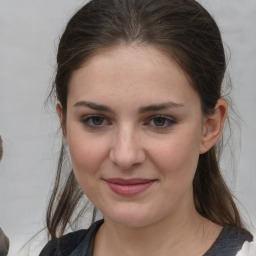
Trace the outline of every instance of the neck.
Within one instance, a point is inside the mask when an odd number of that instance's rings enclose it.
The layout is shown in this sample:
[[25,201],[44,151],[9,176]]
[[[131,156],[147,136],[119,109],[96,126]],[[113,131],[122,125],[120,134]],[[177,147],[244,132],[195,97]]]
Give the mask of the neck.
[[194,255],[192,252],[196,255],[202,255],[211,245],[214,242],[220,231],[221,228],[200,216],[195,209],[194,209],[183,214],[174,214],[152,224],[141,227],[131,227],[118,224],[105,217],[104,219],[104,223],[99,230],[96,236],[94,250],[94,255],[98,256],[105,255],[109,255],[113,256],[118,255],[130,256],[159,255],[157,256],[166,255]]

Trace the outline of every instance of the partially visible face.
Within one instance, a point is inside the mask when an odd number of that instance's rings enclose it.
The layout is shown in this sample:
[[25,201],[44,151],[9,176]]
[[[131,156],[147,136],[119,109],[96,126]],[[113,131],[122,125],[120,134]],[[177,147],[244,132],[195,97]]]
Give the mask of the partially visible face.
[[67,108],[66,131],[65,136],[71,155],[75,176],[81,188],[94,205],[102,212],[105,218],[119,224],[130,226],[140,226],[152,224],[164,218],[190,211],[194,207],[192,183],[196,169],[201,148],[203,122],[199,97],[190,85],[181,69],[168,57],[152,46],[134,47],[127,47],[121,46],[106,49],[90,59],[83,67],[73,73],[69,86]]

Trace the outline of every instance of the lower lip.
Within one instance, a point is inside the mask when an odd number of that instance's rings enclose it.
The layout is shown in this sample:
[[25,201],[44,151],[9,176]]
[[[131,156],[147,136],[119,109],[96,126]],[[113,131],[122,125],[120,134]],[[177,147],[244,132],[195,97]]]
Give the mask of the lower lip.
[[149,188],[155,181],[154,180],[146,183],[135,184],[131,184],[127,185],[113,183],[107,182],[108,185],[113,192],[119,195],[126,196],[133,196],[138,194],[141,193]]

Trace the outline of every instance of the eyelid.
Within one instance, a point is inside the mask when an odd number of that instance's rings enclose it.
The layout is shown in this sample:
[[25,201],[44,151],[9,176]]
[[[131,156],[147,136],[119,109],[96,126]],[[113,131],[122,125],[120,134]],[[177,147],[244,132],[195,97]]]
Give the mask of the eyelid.
[[[88,115],[82,116],[81,121],[83,124],[85,126],[91,129],[100,129],[111,124],[111,123],[108,118],[105,118],[107,117],[101,114],[90,114]],[[103,118],[104,119],[103,122],[107,122],[107,124],[93,125],[95,124],[89,124],[89,120],[90,121],[95,117]]]
[[176,121],[176,119],[175,118],[168,115],[160,114],[156,114],[149,116],[148,119],[149,120],[156,118],[166,118],[168,120]]
[[[170,116],[161,114],[156,114],[149,116],[143,123],[144,126],[147,126],[153,129],[158,130],[162,130],[170,128],[177,123],[177,120],[174,118]],[[101,129],[107,126],[112,125],[112,123],[109,119],[109,118],[102,114],[89,114],[81,117],[81,121],[84,126],[89,129]],[[161,126],[162,125],[151,124],[152,120],[153,121],[158,118],[160,118],[164,119],[164,122],[165,124]],[[101,123],[97,125],[98,124],[93,124],[93,120],[94,116],[96,118],[102,118],[102,125]]]
[[[150,116],[147,120],[146,123],[147,124],[151,121],[156,118],[161,118],[165,119],[168,123],[167,125],[163,126],[152,126],[155,129],[161,130],[162,129],[166,129],[170,128],[177,123],[177,120],[174,118],[170,116],[159,114],[158,114]],[[152,125],[148,125],[150,126]]]

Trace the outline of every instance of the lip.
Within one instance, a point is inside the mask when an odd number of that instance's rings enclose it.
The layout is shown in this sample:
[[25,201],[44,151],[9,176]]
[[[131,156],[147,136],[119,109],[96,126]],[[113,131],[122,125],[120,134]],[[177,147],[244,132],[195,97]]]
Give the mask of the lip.
[[137,178],[129,179],[115,178],[112,178],[108,179],[104,179],[104,180],[112,191],[117,194],[119,195],[126,196],[133,196],[138,194],[141,193],[149,188],[156,180],[154,179]]

